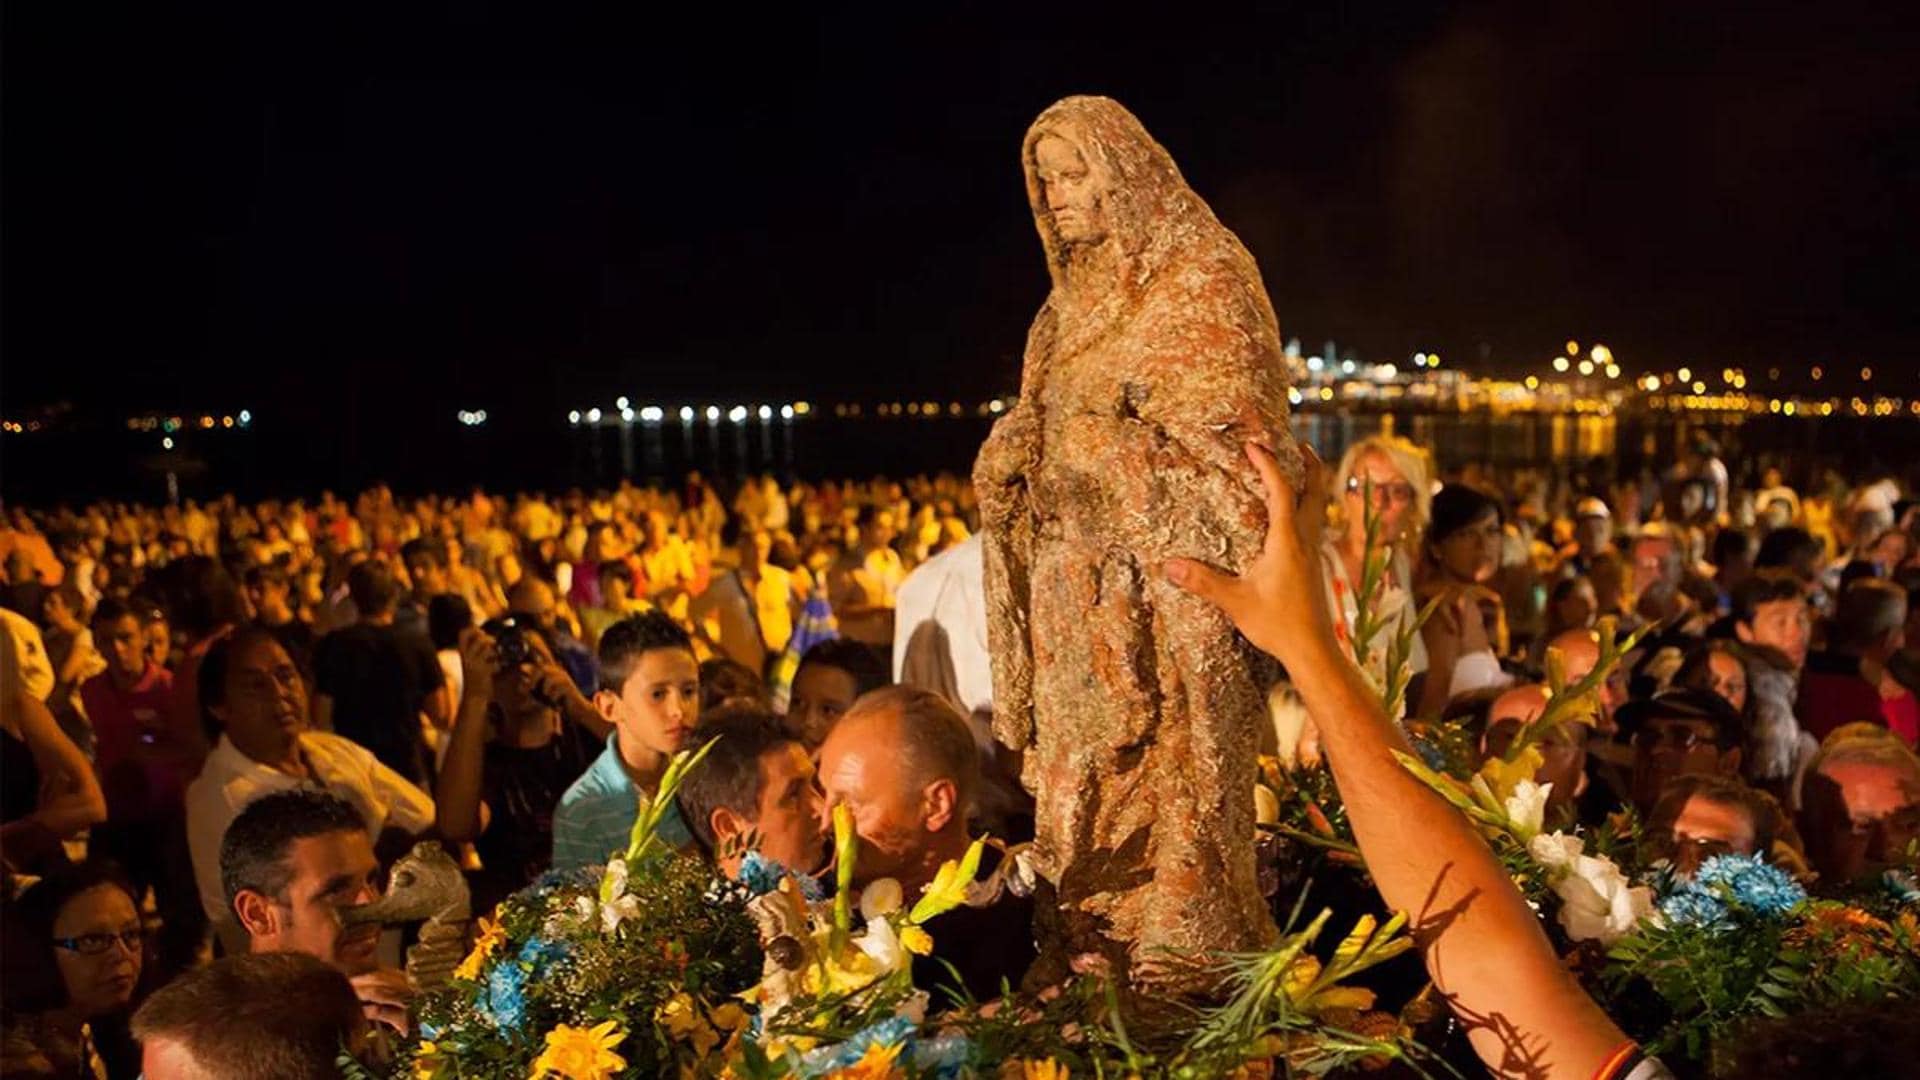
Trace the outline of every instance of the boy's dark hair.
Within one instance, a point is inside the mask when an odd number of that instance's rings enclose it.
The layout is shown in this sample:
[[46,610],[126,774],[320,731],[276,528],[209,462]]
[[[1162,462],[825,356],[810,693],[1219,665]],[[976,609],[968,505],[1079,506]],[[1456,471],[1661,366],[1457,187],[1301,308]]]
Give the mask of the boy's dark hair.
[[467,599],[457,594],[440,594],[432,597],[428,602],[427,615],[428,636],[436,650],[457,648],[461,632],[474,625],[473,613]]
[[765,682],[746,665],[725,657],[714,657],[700,663],[699,668],[702,713],[730,702],[753,704],[763,708],[770,708],[770,696]]
[[612,625],[601,636],[597,653],[601,679],[601,687],[619,694],[636,668],[642,655],[649,651],[669,649],[683,650],[691,656],[694,652],[691,638],[687,631],[662,612],[654,610],[629,616]]
[[394,608],[400,596],[398,584],[390,570],[384,564],[372,559],[366,559],[353,566],[347,577],[349,595],[361,617],[384,614]]
[[416,558],[425,560],[438,568],[445,569],[448,565],[448,557],[444,544],[422,537],[417,537],[404,543],[398,551],[403,564]]
[[313,790],[297,790],[268,794],[247,805],[228,826],[220,845],[219,861],[224,899],[230,910],[239,893],[245,890],[276,898],[283,897],[292,879],[286,863],[289,850],[298,840],[344,832],[367,832],[366,820],[354,806],[337,796]]
[[716,840],[711,825],[713,811],[723,807],[751,820],[757,816],[763,781],[759,762],[763,754],[797,741],[780,727],[778,719],[767,709],[731,704],[706,717],[689,737],[689,745],[699,747],[714,743],[698,766],[689,771],[677,795],[684,820],[702,849],[714,856]]
[[1775,569],[1756,573],[1738,586],[1732,594],[1732,615],[1737,622],[1751,623],[1761,605],[1783,601],[1804,600],[1804,587],[1798,578],[1787,572]]
[[143,628],[145,623],[128,603],[110,596],[103,596],[96,605],[88,623],[96,631],[96,641],[101,636],[98,632],[100,628],[108,626],[126,616],[134,616]]
[[1762,539],[1754,560],[1755,568],[1789,569],[1804,560],[1817,557],[1825,550],[1820,541],[1803,529],[1791,526],[1772,531]]
[[846,638],[835,638],[812,645],[803,655],[795,673],[811,665],[831,667],[845,672],[854,679],[857,697],[892,683],[889,664],[874,647]]
[[313,956],[282,952],[231,956],[185,974],[153,994],[133,1017],[133,1034],[143,1042],[165,1041],[179,1044],[204,1074],[231,1080],[317,1080],[342,1076],[338,1060],[364,1022],[357,996],[346,976]]

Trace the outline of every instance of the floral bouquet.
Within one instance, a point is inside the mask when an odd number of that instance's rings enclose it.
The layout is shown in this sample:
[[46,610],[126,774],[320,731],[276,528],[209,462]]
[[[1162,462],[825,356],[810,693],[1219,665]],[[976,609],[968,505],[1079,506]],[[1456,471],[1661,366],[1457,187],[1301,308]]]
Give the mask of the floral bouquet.
[[419,1013],[420,1041],[412,1052],[411,1076],[419,1080],[451,1080],[468,1077],[553,1077],[582,1080],[698,1073],[703,1061],[721,1046],[742,1039],[750,1014],[732,997],[750,986],[761,959],[746,890],[718,880],[701,860],[674,852],[655,835],[681,779],[705,750],[673,758],[656,797],[643,806],[626,851],[616,854],[604,869],[548,874],[502,903],[491,918],[482,918],[473,948],[447,985],[427,997]]
[[1844,902],[1812,900],[1792,877],[1758,857],[1728,854],[1711,857],[1690,879],[1658,871],[1654,879],[1660,896],[1653,913],[1609,950],[1607,965],[1595,989],[1617,1018],[1651,1050],[1678,1061],[1706,1061],[1716,1044],[1755,1018],[1783,1016],[1813,1007],[1920,998],[1920,923],[1911,907],[1885,919]]

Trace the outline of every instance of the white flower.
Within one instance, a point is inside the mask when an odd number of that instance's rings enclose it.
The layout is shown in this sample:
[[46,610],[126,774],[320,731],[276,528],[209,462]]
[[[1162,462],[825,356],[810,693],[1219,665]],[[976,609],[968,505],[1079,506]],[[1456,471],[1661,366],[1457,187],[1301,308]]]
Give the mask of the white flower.
[[862,917],[871,923],[900,909],[904,901],[903,888],[897,880],[890,878],[880,878],[868,884],[861,892],[859,907]]
[[617,855],[607,864],[604,882],[606,890],[605,895],[610,899],[618,898],[627,892],[629,867],[623,855]]
[[1530,841],[1539,834],[1544,822],[1545,809],[1553,784],[1539,784],[1531,780],[1520,780],[1516,785],[1512,794],[1504,800],[1504,807],[1514,833],[1521,840]]
[[1553,833],[1534,836],[1528,846],[1529,854],[1545,868],[1557,874],[1563,874],[1569,871],[1575,860],[1582,856],[1585,843],[1580,837],[1557,831]]
[[630,894],[621,896],[601,906],[600,913],[603,932],[607,934],[613,934],[623,920],[638,917],[640,909],[639,897]]
[[1633,886],[1612,860],[1584,855],[1584,841],[1579,837],[1559,832],[1535,836],[1527,848],[1534,859],[1549,871],[1550,884],[1561,903],[1558,921],[1573,940],[1597,940],[1607,946],[1628,932],[1652,910],[1652,889]]
[[892,924],[887,918],[877,918],[870,921],[864,933],[853,943],[875,961],[884,974],[898,971],[908,963],[908,954],[900,942]]
[[581,919],[590,921],[594,917],[596,906],[595,900],[590,896],[582,895],[576,897],[575,906],[578,914]]

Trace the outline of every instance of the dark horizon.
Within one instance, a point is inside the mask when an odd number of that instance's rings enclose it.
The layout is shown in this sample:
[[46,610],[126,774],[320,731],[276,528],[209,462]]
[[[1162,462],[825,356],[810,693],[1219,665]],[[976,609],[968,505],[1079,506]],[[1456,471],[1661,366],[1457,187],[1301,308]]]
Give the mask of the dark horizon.
[[1014,388],[1025,329],[1047,286],[1015,159],[1021,133],[1044,105],[1071,92],[1109,93],[1134,110],[1260,262],[1285,336],[1393,361],[1424,349],[1488,374],[1535,370],[1567,337],[1608,343],[1625,368],[1780,368],[1789,388],[1817,361],[1840,373],[1875,366],[1888,392],[1917,383],[1920,312],[1910,297],[1920,264],[1920,23],[1908,12],[1710,8],[1548,12],[1531,6],[1410,4],[1359,12],[1061,18],[1002,15],[823,15],[814,21],[666,26],[637,13],[605,18],[436,6],[326,22],[260,9],[215,16],[10,5],[6,41],[5,353],[7,413],[62,401],[108,422],[129,412],[251,409],[358,455],[401,451],[395,428],[447,433],[464,407],[527,431],[556,427],[571,404],[598,400],[982,399]]

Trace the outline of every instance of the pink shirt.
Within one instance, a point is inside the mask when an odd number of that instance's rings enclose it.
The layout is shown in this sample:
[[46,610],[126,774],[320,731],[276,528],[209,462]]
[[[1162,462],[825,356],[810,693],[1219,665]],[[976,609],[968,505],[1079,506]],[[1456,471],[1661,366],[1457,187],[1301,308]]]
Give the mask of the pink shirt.
[[152,663],[132,687],[122,690],[105,671],[85,681],[80,688],[81,701],[96,735],[95,766],[108,800],[111,820],[125,821],[156,813],[179,813],[188,777],[186,764],[164,760],[153,748],[166,742],[173,703],[172,673]]
[[1910,691],[1893,698],[1882,698],[1882,713],[1888,728],[1912,749],[1920,739],[1920,700]]

